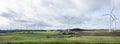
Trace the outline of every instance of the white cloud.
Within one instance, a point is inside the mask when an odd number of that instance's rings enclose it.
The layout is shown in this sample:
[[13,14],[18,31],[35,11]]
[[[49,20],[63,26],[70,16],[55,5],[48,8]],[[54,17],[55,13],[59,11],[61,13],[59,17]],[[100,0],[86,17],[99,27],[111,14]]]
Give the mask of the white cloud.
[[0,26],[6,26],[10,24],[10,21],[9,20],[5,18],[0,16]]
[[[89,28],[108,28],[108,23],[107,23],[109,20],[109,16],[101,16],[104,14],[108,14],[111,8],[112,8],[112,6],[113,2],[116,8],[117,6],[118,10],[119,10],[120,1],[116,0],[112,1],[113,0],[66,0],[68,1],[64,0],[0,0],[0,22],[1,26],[0,24],[1,28],[3,24],[6,25],[11,24],[8,22],[12,22],[12,23],[13,28],[26,28],[24,27],[32,28],[36,28],[35,26],[39,27],[41,24],[42,22],[42,26],[44,24],[43,28],[65,28],[63,27],[67,28],[68,20],[70,20],[70,23],[71,27]],[[120,15],[118,14],[117,14],[118,17]],[[116,11],[117,12],[119,13],[119,11]],[[120,24],[119,22],[118,24]],[[67,18],[69,19],[66,19]],[[31,27],[32,26],[34,27]]]

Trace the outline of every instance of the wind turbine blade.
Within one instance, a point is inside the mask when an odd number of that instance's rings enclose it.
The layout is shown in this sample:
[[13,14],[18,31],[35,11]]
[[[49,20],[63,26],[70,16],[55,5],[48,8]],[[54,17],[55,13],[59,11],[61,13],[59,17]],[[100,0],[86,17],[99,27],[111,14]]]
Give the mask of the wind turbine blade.
[[112,8],[112,10],[110,12],[110,16],[114,22],[115,19],[115,16],[113,15],[112,14],[114,10],[114,8]]
[[113,12],[114,8],[112,8],[111,12],[110,10],[110,16]]
[[114,14],[113,16],[116,21],[117,19],[117,18]]
[[110,17],[113,19],[111,20],[115,20],[113,16],[111,14]]

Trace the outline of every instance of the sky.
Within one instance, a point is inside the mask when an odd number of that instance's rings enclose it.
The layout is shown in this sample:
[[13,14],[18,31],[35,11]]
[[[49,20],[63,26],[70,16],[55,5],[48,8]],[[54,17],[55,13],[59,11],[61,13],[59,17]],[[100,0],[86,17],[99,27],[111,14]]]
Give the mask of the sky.
[[[116,29],[120,29],[120,0],[0,0],[0,29],[59,29],[74,28],[91,29],[109,29],[110,22],[111,22],[111,26],[113,27],[110,28]],[[114,19],[113,20],[110,16],[110,13],[113,17],[114,15]],[[114,24],[115,22],[113,21],[116,21],[116,27]],[[111,10],[113,9],[113,11]],[[112,11],[112,14],[111,12]]]

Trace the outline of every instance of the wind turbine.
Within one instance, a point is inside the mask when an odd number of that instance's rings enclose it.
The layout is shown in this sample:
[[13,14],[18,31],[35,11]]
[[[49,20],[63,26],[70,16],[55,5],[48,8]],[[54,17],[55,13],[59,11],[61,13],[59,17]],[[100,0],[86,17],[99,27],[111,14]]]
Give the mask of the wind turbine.
[[67,16],[63,16],[66,20],[67,18],[67,31],[70,32],[70,19],[74,18],[73,17]]
[[40,24],[41,28],[40,26],[40,30],[43,30],[43,24]]
[[117,17],[116,19],[115,15],[113,15],[114,8],[113,7],[108,15],[110,16],[110,22],[109,27],[110,25],[109,30],[110,33],[112,29],[111,30],[112,24],[113,21],[114,23],[114,28],[116,28],[116,23]]

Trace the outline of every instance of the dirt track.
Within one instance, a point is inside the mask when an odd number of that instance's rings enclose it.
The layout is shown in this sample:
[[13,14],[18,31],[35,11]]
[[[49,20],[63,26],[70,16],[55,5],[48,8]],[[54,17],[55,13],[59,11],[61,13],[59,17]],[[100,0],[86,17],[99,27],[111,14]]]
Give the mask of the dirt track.
[[75,34],[75,35],[84,36],[120,36],[120,32],[92,32],[94,33],[86,32],[78,32],[76,33]]

